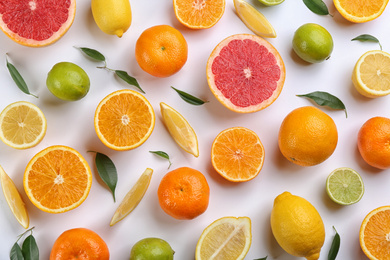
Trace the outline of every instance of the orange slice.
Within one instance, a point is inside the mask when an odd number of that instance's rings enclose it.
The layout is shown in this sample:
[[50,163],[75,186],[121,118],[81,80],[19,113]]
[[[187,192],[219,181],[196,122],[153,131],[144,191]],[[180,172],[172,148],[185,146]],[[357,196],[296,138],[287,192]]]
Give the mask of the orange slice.
[[62,213],[73,209],[79,206],[87,197],[91,187],[92,179],[91,170],[86,161],[79,152],[72,148],[58,145],[49,147],[36,154],[30,161],[25,170],[23,183],[26,194],[34,205],[43,211],[50,213]]
[[135,91],[127,89],[119,90],[108,95],[100,102],[95,112],[94,123],[96,132],[100,140],[108,147],[115,150],[128,150],[136,148],[145,142],[149,137],[154,129],[155,121],[155,116],[153,108],[147,99],[141,94]]
[[213,167],[218,173],[229,181],[240,182],[248,181],[256,177],[262,168],[264,160],[264,155],[265,155],[263,146],[257,134],[251,130],[243,127],[234,127],[222,131],[215,139],[212,145],[211,152],[211,159]]
[[359,236],[360,244],[363,251],[369,259],[374,260],[379,260],[390,259],[390,206],[382,206],[371,211],[364,219],[361,225]]
[[385,9],[386,6],[390,0],[333,0],[335,7],[344,18],[352,22],[358,23],[362,23],[367,22],[373,20],[381,15]]
[[211,1],[203,0],[173,0],[173,5],[176,16],[180,23],[187,27],[194,29],[204,29],[209,28],[215,25],[221,18],[225,10],[225,0],[215,0]]

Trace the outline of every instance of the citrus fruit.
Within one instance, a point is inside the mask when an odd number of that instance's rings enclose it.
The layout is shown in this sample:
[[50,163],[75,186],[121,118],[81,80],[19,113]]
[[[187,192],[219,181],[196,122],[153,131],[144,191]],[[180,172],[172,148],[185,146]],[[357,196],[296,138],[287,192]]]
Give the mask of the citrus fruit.
[[367,52],[360,57],[356,63],[352,75],[352,81],[355,87],[359,93],[367,97],[374,98],[384,96],[390,94],[390,54],[380,50],[373,50]]
[[22,198],[13,181],[12,180],[6,173],[0,165],[0,180],[4,196],[13,214],[19,223],[26,229],[28,228],[29,224],[29,218],[27,210]]
[[338,0],[333,0],[334,5],[340,14],[346,19],[352,22],[358,23],[362,23],[367,22],[373,20],[381,15],[385,9],[386,5],[388,4],[389,0],[362,0],[358,1]]
[[390,253],[389,248],[390,244],[390,240],[389,236],[390,232],[390,206],[382,206],[371,211],[364,219],[361,225],[359,236],[360,245],[363,251],[370,260],[384,260],[390,258]]
[[69,62],[61,62],[54,65],[47,75],[46,84],[51,93],[57,97],[63,100],[70,101],[74,101],[82,99],[88,92],[90,88],[90,80],[88,76],[84,70],[76,64]]
[[66,1],[62,0],[45,0],[35,1],[15,0],[13,1],[2,1],[0,7],[0,29],[11,39],[20,44],[27,46],[36,47],[45,46],[53,43],[62,37],[68,30],[72,24],[75,16],[76,8],[76,0],[70,0]]
[[307,62],[312,63],[319,63],[330,58],[330,56],[333,50],[333,39],[330,33],[323,27],[317,24],[312,23],[308,23],[301,26],[295,31],[292,42],[294,51],[299,57]]
[[196,246],[195,259],[198,260],[218,259],[231,260],[243,260],[248,252],[252,242],[251,225],[251,220],[247,217],[223,217],[216,220],[204,229],[198,241]]
[[234,6],[238,16],[249,29],[257,35],[263,37],[275,38],[277,36],[275,31],[273,27],[270,22],[266,18],[266,17],[251,5],[243,0],[234,0]]
[[0,114],[0,138],[4,143],[13,148],[20,149],[27,149],[35,146],[42,140],[46,133],[47,124],[46,119],[42,111],[35,105],[29,102],[23,101],[18,101],[7,106]]
[[145,238],[141,240],[134,244],[131,250],[130,255],[130,260],[148,260],[146,259],[155,260],[174,260],[174,251],[169,244],[169,243],[162,239],[153,237],[149,238]]
[[232,127],[219,133],[212,144],[211,153],[211,159],[214,169],[223,177],[230,181],[237,182],[242,182],[251,180],[257,176],[262,168],[264,161],[264,148],[257,134],[251,130],[243,127]]
[[73,209],[79,206],[85,200],[89,193],[92,182],[92,176],[90,168],[88,164],[81,154],[74,149],[66,146],[57,145],[51,146],[37,153],[29,162],[25,170],[23,182],[26,194],[34,205],[43,211],[50,213],[62,213]]
[[91,0],[91,8],[93,17],[100,30],[107,34],[112,35],[116,35],[120,37],[128,30],[131,24],[132,18],[131,8],[129,0]]
[[332,118],[318,108],[311,106],[296,108],[285,117],[280,127],[278,139],[279,147],[281,152],[285,158],[294,163],[303,166],[313,166],[321,163],[332,155],[337,145],[338,139],[338,134],[336,126]]
[[188,48],[187,43],[183,35],[176,29],[168,25],[158,25],[146,29],[139,37],[136,43],[135,50],[135,57],[140,67],[146,72],[156,77],[168,77],[178,72],[183,67],[187,60],[188,52]]
[[135,209],[140,202],[144,196],[149,186],[153,172],[153,169],[147,168],[140,177],[135,184],[126,195],[118,207],[113,216],[109,225],[112,226],[123,219]]
[[163,121],[169,132],[172,137],[179,146],[185,151],[197,157],[199,156],[198,142],[196,134],[192,127],[182,115],[171,107],[161,101],[160,106]]
[[187,167],[181,167],[169,172],[162,178],[158,188],[158,198],[161,208],[169,215],[177,219],[192,219],[200,215],[206,211],[209,203],[209,192],[210,194],[209,186],[205,177],[202,173],[194,169]]
[[343,205],[350,205],[358,202],[362,197],[364,193],[364,184],[362,179],[360,175],[354,170],[350,168],[346,167],[338,168],[331,172],[326,181],[326,187],[327,193],[332,200],[337,203]]
[[153,108],[147,99],[141,94],[135,91],[127,89],[116,91],[106,96],[99,104],[96,110],[94,120],[95,130],[100,140],[108,147],[115,150],[128,150],[136,148],[145,142],[149,137],[154,129],[155,121],[155,116]]
[[51,250],[50,256],[50,260],[66,260],[70,259],[93,260],[109,260],[110,256],[108,247],[104,240],[96,233],[90,229],[82,228],[73,228],[75,229],[70,229],[62,233],[56,240]]
[[294,256],[300,257],[304,257],[308,260],[315,260],[319,259],[321,249],[325,239],[325,228],[321,216],[312,204],[304,198],[294,195],[288,192],[284,192],[275,198],[273,208],[271,212],[271,226],[272,232],[279,245],[288,253]]
[[364,161],[370,165],[379,169],[385,169],[390,168],[390,149],[389,145],[390,137],[390,119],[383,117],[373,117],[366,121],[359,130],[357,139],[358,149]]
[[282,59],[278,52],[270,43],[258,36],[247,34],[237,34],[228,37],[222,41],[215,47],[210,56],[207,63],[207,78],[208,84],[212,92],[215,96],[224,106],[233,111],[241,113],[248,113],[258,111],[265,108],[274,102],[282,90],[285,79],[285,67]]
[[271,6],[278,5],[284,2],[284,0],[259,0],[259,2],[267,6]]
[[183,0],[173,0],[173,5],[175,14],[180,23],[189,28],[194,29],[206,29],[211,27],[215,25],[221,18],[224,13],[225,9],[225,0],[217,0],[211,1],[197,0],[193,1]]

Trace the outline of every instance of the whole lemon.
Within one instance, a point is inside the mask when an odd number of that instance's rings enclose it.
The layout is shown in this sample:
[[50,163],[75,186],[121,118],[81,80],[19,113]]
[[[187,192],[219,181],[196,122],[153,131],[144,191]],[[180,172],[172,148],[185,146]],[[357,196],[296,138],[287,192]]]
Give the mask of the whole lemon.
[[91,8],[94,20],[100,29],[105,33],[112,35],[116,35],[120,37],[127,31],[131,24],[132,19],[131,8],[129,0],[91,0]]
[[332,37],[330,33],[323,27],[317,24],[312,23],[308,23],[301,26],[295,31],[293,39],[293,49],[298,56],[304,60],[310,63],[318,63],[330,58],[334,46]]
[[149,238],[145,238],[139,241],[132,247],[130,255],[130,260],[173,260],[174,251],[169,244],[169,243],[162,239],[158,238],[151,237]]
[[302,197],[296,196],[288,192],[284,192],[276,197],[274,201],[274,205],[271,214],[271,226],[272,232],[279,245],[288,253],[294,256],[300,257],[304,257],[308,260],[315,260],[319,259],[320,252],[325,239],[325,231],[322,219],[318,212],[312,204]]

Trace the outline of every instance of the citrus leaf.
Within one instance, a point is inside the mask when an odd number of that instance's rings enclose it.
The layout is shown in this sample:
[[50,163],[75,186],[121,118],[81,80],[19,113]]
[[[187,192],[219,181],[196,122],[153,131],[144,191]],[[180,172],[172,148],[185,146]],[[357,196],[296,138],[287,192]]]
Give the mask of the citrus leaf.
[[115,203],[115,191],[118,179],[117,175],[117,171],[115,166],[111,159],[107,156],[101,153],[97,152],[96,151],[95,163],[98,173],[100,177],[107,186],[108,186],[112,193]]
[[138,83],[136,79],[128,74],[126,71],[119,70],[115,70],[115,73],[116,75],[127,83],[136,87],[143,93],[145,94],[145,93]]
[[171,88],[175,90],[183,100],[190,104],[195,105],[202,105],[208,101],[204,101],[190,94],[183,91],[177,89],[171,86]]
[[328,9],[325,3],[321,0],[303,0],[304,4],[314,13],[320,15],[328,15],[329,13]]
[[9,62],[7,58],[6,59],[6,64],[10,74],[15,83],[18,87],[20,90],[26,94],[33,96],[37,98],[38,97],[32,94],[31,94],[25,81],[19,72],[14,65]]
[[377,38],[371,35],[367,34],[363,34],[361,35],[360,35],[352,39],[351,41],[355,41],[358,40],[356,41],[366,42],[366,41],[378,43],[380,47],[381,51],[382,50],[382,46]]
[[102,61],[104,62],[106,61],[105,56],[98,51],[90,48],[84,47],[79,47],[81,48],[75,47],[79,49],[85,54],[89,57],[93,59],[98,61]]
[[31,233],[24,241],[22,247],[22,252],[25,260],[39,260],[39,252],[38,247],[36,243],[36,241],[32,234]]
[[336,232],[330,248],[328,256],[328,260],[335,260],[337,256],[340,246],[340,237],[336,230],[334,226],[333,227],[334,231]]
[[327,106],[333,109],[341,109],[345,111],[346,116],[347,118],[347,111],[345,106],[341,100],[335,96],[326,92],[325,92],[318,91],[314,92],[302,95],[296,95],[299,97],[306,97],[311,99],[319,105],[322,106]]
[[266,257],[255,259],[253,260],[265,260],[269,257],[267,255]]
[[20,247],[18,243],[16,242],[11,249],[10,254],[10,260],[24,260],[24,259],[21,248]]
[[161,151],[149,151],[149,152],[157,155],[163,158],[168,160],[169,164],[168,170],[169,169],[172,163],[171,163],[169,155],[165,152]]

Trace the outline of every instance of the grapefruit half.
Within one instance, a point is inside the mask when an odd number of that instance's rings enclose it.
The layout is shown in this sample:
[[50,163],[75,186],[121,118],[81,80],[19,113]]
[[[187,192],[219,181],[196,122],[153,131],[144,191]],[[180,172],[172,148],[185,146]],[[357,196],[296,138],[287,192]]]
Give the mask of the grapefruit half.
[[17,43],[27,46],[36,47],[45,46],[55,42],[65,34],[72,24],[75,16],[76,8],[76,0],[14,0],[10,1],[0,1],[0,28],[5,34]]
[[241,113],[249,113],[261,110],[272,104],[278,97],[283,87],[285,79],[285,68],[284,63],[279,53],[269,42],[258,36],[249,34],[237,34],[228,37],[219,43],[212,52],[207,63],[207,78],[208,84],[212,92],[215,96],[224,106],[233,111]]

